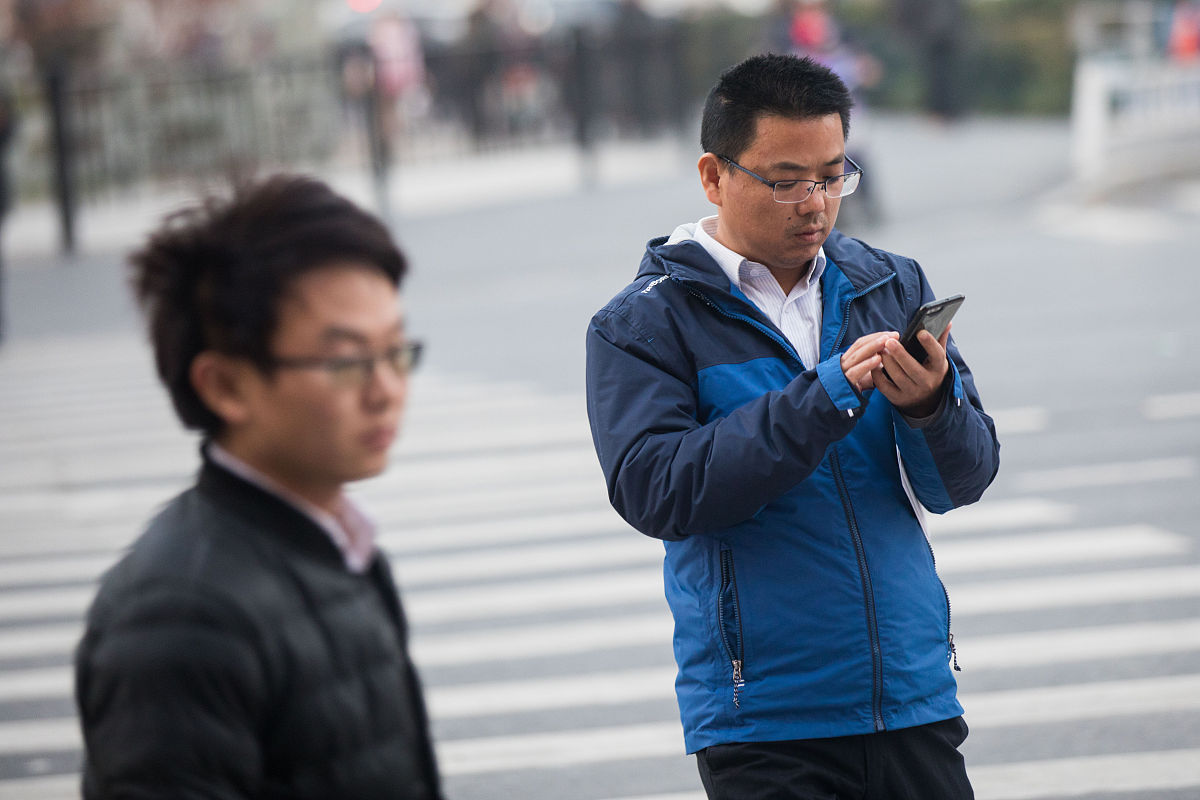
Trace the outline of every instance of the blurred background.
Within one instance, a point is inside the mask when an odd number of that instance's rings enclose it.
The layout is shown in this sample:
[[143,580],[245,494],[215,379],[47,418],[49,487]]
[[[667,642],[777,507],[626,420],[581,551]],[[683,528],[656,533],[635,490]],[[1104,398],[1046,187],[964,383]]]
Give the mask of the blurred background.
[[194,437],[180,431],[158,386],[125,281],[124,255],[168,212],[199,192],[278,169],[314,173],[385,218],[414,265],[405,293],[411,329],[429,344],[391,469],[354,490],[377,515],[402,585],[451,799],[701,800],[694,762],[685,756],[672,691],[671,624],[661,592],[661,545],[630,530],[609,509],[583,410],[583,335],[589,316],[633,277],[646,240],[710,213],[696,173],[699,104],[721,70],[756,51],[790,52],[818,57],[845,78],[857,100],[848,152],[866,169],[862,189],[843,203],[838,226],[876,246],[918,258],[939,295],[967,294],[954,331],[1002,437],[1002,470],[984,502],[933,521],[932,536],[953,606],[971,770],[981,800],[1082,797],[1111,800],[1194,800],[1200,789],[1200,316],[1195,313],[1200,222],[1200,2],[1189,0],[240,0],[0,0],[0,764],[0,798],[75,798],[81,750],[71,697],[70,657],[98,575],[118,557],[155,508],[188,483],[197,463]]

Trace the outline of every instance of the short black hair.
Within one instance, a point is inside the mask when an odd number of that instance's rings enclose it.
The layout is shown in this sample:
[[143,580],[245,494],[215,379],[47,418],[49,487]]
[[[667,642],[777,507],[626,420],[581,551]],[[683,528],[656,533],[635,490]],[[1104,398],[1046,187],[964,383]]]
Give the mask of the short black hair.
[[768,115],[797,119],[819,118],[835,113],[840,115],[844,138],[849,135],[852,98],[846,85],[834,72],[810,58],[785,55],[765,54],[750,57],[722,73],[706,99],[701,123],[701,145],[704,151],[736,159],[752,144],[759,118]]
[[221,433],[224,423],[201,399],[190,381],[191,363],[205,349],[248,359],[266,373],[271,367],[269,344],[277,326],[280,302],[295,280],[305,273],[343,260],[375,268],[398,288],[408,264],[383,223],[315,178],[282,174],[239,186],[226,196],[211,195],[192,206],[170,214],[129,259],[134,293],[145,315],[158,373],[184,426],[212,436]]

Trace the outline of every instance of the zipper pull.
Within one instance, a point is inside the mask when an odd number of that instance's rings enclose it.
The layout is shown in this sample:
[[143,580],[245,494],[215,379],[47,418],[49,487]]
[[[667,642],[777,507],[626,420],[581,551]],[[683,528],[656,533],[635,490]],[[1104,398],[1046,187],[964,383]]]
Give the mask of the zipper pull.
[[949,634],[949,644],[950,654],[952,658],[954,671],[961,672],[961,669],[957,661],[956,647],[955,646],[953,633]]
[[739,693],[744,687],[744,683],[742,672],[742,662],[739,660],[732,660],[734,693],[733,698],[734,707],[740,709],[740,702]]

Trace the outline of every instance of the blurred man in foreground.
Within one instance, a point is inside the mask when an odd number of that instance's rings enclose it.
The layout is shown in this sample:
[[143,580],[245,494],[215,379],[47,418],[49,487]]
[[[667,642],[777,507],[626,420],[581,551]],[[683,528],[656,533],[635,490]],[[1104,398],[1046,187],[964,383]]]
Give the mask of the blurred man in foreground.
[[386,560],[375,544],[373,527],[343,492],[344,484],[381,473],[400,424],[410,372],[421,349],[407,337],[397,292],[407,262],[381,223],[313,179],[279,176],[170,217],[132,259],[134,286],[148,319],[158,372],[184,425],[204,434],[197,483],[167,505],[128,554],[103,580],[76,655],[76,690],[86,749],[84,798],[270,798],[439,800],[441,795],[420,688],[407,652],[405,620]]

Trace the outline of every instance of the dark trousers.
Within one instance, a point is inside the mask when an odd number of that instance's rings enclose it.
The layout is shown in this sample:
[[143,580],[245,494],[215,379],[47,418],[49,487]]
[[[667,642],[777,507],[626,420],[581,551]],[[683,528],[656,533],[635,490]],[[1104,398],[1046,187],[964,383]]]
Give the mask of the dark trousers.
[[832,738],[716,745],[697,752],[697,765],[709,800],[973,800],[974,796],[959,749],[969,730],[960,717],[922,726],[872,734]]

